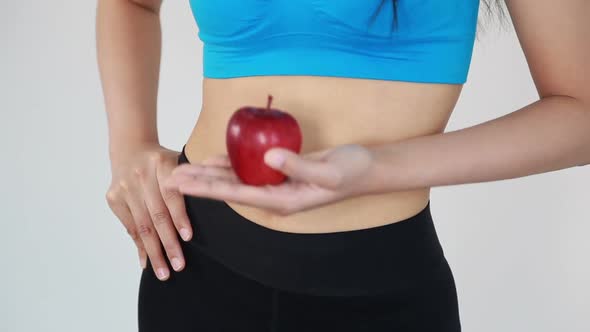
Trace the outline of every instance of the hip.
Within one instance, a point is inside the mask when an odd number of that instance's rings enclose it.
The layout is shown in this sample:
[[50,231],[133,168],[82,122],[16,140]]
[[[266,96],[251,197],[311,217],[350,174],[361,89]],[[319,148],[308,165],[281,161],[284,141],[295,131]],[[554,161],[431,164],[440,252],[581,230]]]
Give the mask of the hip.
[[[377,294],[348,296],[340,293],[333,296],[307,294],[276,288],[241,274],[191,246],[185,246],[187,261],[186,269],[180,272],[173,272],[170,279],[164,282],[158,280],[150,266],[143,271],[140,284],[138,305],[139,331],[145,332],[170,330],[175,331],[269,331],[285,332],[296,331],[334,331],[351,332],[370,331],[374,332],[397,331],[425,332],[429,331],[460,332],[461,328],[457,292],[452,276],[442,279],[431,278],[415,282],[411,288],[402,283],[396,290]],[[315,272],[318,278],[328,277],[320,270]],[[401,274],[389,281],[394,283],[400,280]],[[438,274],[449,274],[448,270],[443,269]]]

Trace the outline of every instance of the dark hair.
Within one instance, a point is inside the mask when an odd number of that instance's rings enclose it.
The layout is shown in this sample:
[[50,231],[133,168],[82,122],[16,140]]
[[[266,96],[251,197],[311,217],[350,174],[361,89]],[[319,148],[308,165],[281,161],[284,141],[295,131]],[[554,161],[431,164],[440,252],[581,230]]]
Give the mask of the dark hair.
[[[504,27],[503,24],[507,22],[506,11],[505,7],[504,0],[481,0],[480,3],[480,16],[482,19],[478,21],[478,28],[484,28],[483,21],[490,20],[498,19],[498,22],[501,23],[500,27]],[[394,20],[393,25],[394,30],[397,26],[397,8],[398,0],[391,0],[393,3]],[[389,0],[383,0],[380,5],[380,7],[388,1]]]
[[480,18],[481,18],[478,22],[478,26],[481,30],[485,30],[486,26],[485,26],[484,22],[489,21],[500,23],[496,26],[501,29],[504,28],[509,28],[511,22],[507,15],[507,11],[504,0],[480,0]]

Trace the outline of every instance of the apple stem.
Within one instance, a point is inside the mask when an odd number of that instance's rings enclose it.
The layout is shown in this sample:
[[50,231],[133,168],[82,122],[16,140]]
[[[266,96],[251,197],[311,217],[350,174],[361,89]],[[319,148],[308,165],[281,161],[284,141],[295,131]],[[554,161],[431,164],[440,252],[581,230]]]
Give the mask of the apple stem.
[[273,99],[272,95],[269,94],[268,97],[267,110],[271,111],[270,110],[271,104]]

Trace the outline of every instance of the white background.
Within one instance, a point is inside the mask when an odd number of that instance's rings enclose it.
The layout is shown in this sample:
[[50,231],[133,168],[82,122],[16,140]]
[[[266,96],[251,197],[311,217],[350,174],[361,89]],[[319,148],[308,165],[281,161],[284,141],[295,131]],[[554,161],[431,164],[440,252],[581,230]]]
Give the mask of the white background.
[[[110,181],[106,122],[95,56],[95,1],[54,0],[50,1],[0,1],[0,93],[2,164],[2,184],[0,188],[0,331],[132,331],[137,329],[137,297],[140,269],[133,244],[105,202],[104,196]],[[590,251],[589,166],[504,181],[432,188],[431,207],[437,230],[457,283],[463,331],[485,332],[558,331],[590,332]],[[537,97],[524,57],[513,31],[501,32],[491,26],[476,43],[469,79],[448,127],[448,131],[470,126],[508,113],[534,101]],[[165,1],[162,11],[164,38],[159,111],[159,132],[162,145],[180,150],[198,116],[201,97],[201,47],[187,1]]]

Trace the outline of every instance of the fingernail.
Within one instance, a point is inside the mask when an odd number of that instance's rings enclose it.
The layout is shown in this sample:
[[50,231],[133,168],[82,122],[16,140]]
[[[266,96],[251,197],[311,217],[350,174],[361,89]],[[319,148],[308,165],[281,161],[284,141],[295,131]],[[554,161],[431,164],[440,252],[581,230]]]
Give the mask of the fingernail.
[[145,260],[140,258],[140,265],[142,269],[145,269],[146,267],[146,262]]
[[184,241],[188,241],[190,238],[190,232],[189,230],[185,228],[181,228],[179,232],[181,236],[181,237]]
[[171,259],[171,263],[174,270],[177,271],[182,267],[182,263],[180,259],[176,257]]
[[283,154],[276,152],[277,153],[271,152],[269,152],[265,154],[265,162],[270,166],[274,168],[278,168],[282,166],[282,165],[285,161],[285,157]]
[[167,269],[162,268],[158,268],[157,271],[157,275],[160,280],[163,280],[167,278],[168,274],[166,270]]

